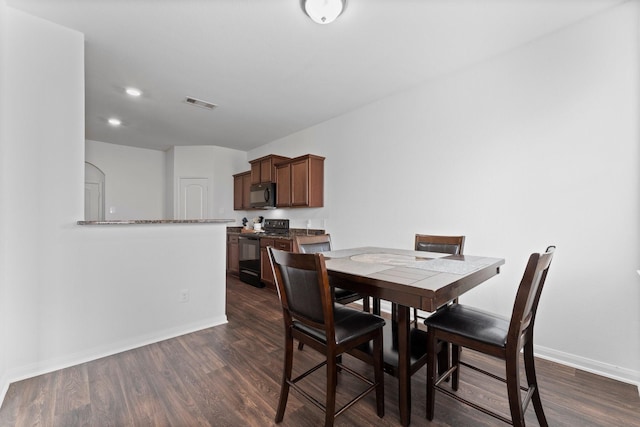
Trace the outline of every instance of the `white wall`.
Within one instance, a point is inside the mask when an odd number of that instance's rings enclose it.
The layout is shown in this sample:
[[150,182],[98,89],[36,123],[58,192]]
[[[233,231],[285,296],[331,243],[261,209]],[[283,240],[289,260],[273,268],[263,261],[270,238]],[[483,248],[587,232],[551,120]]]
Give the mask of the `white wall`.
[[[40,332],[48,320],[44,306],[50,293],[55,292],[55,280],[50,274],[69,265],[64,241],[69,232],[69,225],[82,214],[83,150],[83,39],[81,35],[27,16],[10,8],[6,8],[6,25],[3,29],[7,38],[4,69],[6,82],[2,96],[4,102],[11,106],[3,111],[4,131],[2,166],[3,181],[2,192],[2,238],[7,250],[3,255],[6,308],[7,339],[2,343],[6,353],[8,375],[13,376],[15,367],[39,360],[44,349],[40,344]],[[76,142],[81,143],[75,149],[68,149]]]
[[102,170],[105,174],[105,219],[109,220],[148,219],[166,219],[165,209],[165,153],[161,151],[145,149],[112,144],[97,141],[87,140],[85,144],[85,160]]
[[[0,33],[5,42],[2,46],[2,94],[0,155],[0,297],[0,399],[5,395],[8,382],[197,329],[225,322],[225,226],[196,224],[105,227],[78,226],[75,222],[83,216],[84,148],[84,59],[82,34],[7,7],[1,0],[0,11],[6,15]],[[190,289],[189,303],[178,303],[180,289]]]
[[175,219],[174,210],[174,190],[173,186],[174,178],[174,152],[173,148],[166,150],[165,153],[165,190],[165,207],[164,211],[167,218]]
[[[105,216],[106,220],[131,219],[157,219],[178,218],[179,182],[180,177],[193,178],[207,178],[210,183],[208,194],[210,218],[233,218],[237,216],[233,211],[233,175],[239,169],[248,169],[246,152],[216,146],[186,146],[174,147],[165,152],[118,145],[96,141],[86,140],[85,159],[102,170],[106,174],[105,197]],[[109,212],[113,206],[115,212]]]
[[180,178],[208,178],[210,183],[208,196],[209,206],[209,211],[212,217],[219,218],[233,218],[237,215],[233,211],[233,175],[239,170],[248,170],[246,152],[222,147],[210,146],[180,146],[170,149],[173,165],[173,189],[169,188],[168,192],[172,192],[174,209],[172,218],[178,218],[179,184]]
[[[0,398],[4,395],[9,379],[8,353],[7,346],[9,342],[8,328],[7,326],[9,321],[8,312],[8,286],[6,274],[6,255],[7,249],[4,237],[0,239]],[[0,96],[0,237],[4,235],[6,221],[5,220],[5,209],[1,209],[5,198],[5,185],[6,155],[5,151],[8,143],[8,137],[6,133],[5,123],[6,119],[6,100],[4,96]],[[6,83],[6,64],[5,55],[7,51],[6,42],[7,38],[6,33],[6,10],[5,0],[0,0],[0,94],[5,93]]]
[[461,299],[508,315],[528,255],[554,243],[558,248],[541,303],[536,331],[538,354],[631,382],[640,382],[640,285],[636,271],[639,266],[639,176],[638,123],[640,99],[638,89],[639,67],[638,2],[630,2],[498,57],[373,104],[247,153],[249,160],[270,153],[292,156],[311,153],[325,156],[325,209],[279,209],[268,216],[287,217],[300,225],[309,217],[314,227],[325,225],[336,247],[383,245],[412,248],[415,233],[466,234],[465,253],[505,257],[506,263],[500,275]]

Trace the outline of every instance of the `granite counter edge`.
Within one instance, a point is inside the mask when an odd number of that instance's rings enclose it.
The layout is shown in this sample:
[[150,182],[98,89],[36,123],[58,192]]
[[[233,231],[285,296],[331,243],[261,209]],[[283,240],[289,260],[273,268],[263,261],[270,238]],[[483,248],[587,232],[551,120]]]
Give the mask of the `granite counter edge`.
[[157,224],[222,224],[233,223],[236,221],[232,219],[202,219],[180,220],[174,220],[171,219],[167,220],[116,220],[94,221],[77,221],[77,225],[134,225]]

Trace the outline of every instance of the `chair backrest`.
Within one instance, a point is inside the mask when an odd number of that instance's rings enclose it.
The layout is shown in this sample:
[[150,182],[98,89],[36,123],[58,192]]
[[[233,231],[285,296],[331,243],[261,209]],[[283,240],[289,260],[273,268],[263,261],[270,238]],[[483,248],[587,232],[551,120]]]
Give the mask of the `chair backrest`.
[[329,251],[331,250],[331,239],[329,234],[325,234],[321,235],[299,236],[294,236],[294,252],[301,253],[315,253]]
[[445,253],[453,255],[459,255],[463,254],[465,238],[465,236],[445,236],[429,235],[415,234],[415,251],[424,251],[440,253]]
[[333,300],[324,258],[322,254],[303,254],[277,250],[268,246],[268,252],[279,297],[282,305],[285,323],[285,327],[289,328],[294,320],[314,328],[326,331],[327,342],[335,338],[333,315]]
[[517,352],[522,345],[532,338],[534,323],[538,305],[548,272],[555,250],[555,246],[549,246],[544,254],[535,253],[530,255],[525,271],[517,292],[512,313],[507,339],[507,346],[512,345],[517,346]]

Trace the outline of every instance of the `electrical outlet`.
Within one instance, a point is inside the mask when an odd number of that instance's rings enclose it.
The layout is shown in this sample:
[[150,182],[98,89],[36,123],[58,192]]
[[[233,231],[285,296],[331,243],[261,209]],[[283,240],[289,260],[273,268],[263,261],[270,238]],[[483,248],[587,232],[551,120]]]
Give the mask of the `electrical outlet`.
[[179,298],[179,302],[185,303],[189,301],[189,289],[181,289],[180,291]]

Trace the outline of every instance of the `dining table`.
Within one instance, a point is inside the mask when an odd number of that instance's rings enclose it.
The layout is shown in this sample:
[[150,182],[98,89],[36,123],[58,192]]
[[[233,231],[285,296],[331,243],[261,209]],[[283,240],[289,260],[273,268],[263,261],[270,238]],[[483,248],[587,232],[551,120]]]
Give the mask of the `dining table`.
[[[398,401],[401,425],[406,426],[410,425],[411,409],[411,378],[417,357],[423,357],[426,363],[426,352],[421,356],[416,356],[416,347],[422,345],[426,348],[426,338],[422,344],[422,336],[416,341],[417,329],[411,327],[410,309],[415,308],[429,312],[433,312],[499,273],[500,267],[506,262],[502,258],[468,255],[452,255],[439,253],[380,247],[360,247],[323,252],[328,273],[333,283],[342,288],[356,291],[364,296],[378,298],[392,303],[395,312],[392,320],[385,329],[390,330],[390,334],[385,333],[385,349],[393,348],[393,353],[385,352],[385,370],[392,373],[398,378],[399,386]],[[388,360],[390,354],[394,354],[394,360]]]

